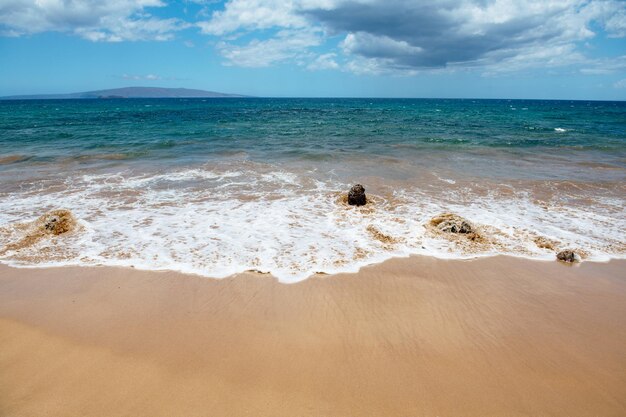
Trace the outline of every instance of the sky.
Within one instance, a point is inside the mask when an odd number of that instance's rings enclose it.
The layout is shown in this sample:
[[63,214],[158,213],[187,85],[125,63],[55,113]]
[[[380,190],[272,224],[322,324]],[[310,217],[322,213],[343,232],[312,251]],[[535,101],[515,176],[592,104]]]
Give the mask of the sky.
[[0,0],[0,95],[65,93],[131,86],[182,87],[266,97],[398,97],[505,98],[626,100],[626,0],[225,0]]

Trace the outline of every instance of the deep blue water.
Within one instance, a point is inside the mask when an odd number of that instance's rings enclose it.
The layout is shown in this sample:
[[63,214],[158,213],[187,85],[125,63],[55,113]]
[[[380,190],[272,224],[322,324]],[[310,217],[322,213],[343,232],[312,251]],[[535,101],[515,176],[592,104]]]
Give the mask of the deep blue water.
[[345,154],[378,154],[403,157],[422,152],[475,152],[485,148],[524,153],[570,153],[577,160],[581,152],[588,153],[589,158],[623,166],[626,149],[626,102],[505,100],[381,99],[143,99],[0,101],[0,155],[20,154],[32,161],[52,162],[60,158],[108,154],[120,154],[129,159],[175,159],[188,161],[211,159],[242,151],[254,160],[341,160]]

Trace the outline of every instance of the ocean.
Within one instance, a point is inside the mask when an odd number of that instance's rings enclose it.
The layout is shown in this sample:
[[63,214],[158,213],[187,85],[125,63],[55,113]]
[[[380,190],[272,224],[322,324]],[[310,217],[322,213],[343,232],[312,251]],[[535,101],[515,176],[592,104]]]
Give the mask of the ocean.
[[[0,101],[0,249],[0,262],[16,266],[112,265],[154,270],[173,270],[218,278],[249,270],[274,274],[281,282],[296,282],[318,273],[356,272],[360,267],[395,257],[415,254],[447,258],[471,258],[501,254],[553,261],[557,250],[571,248],[593,262],[626,257],[626,102],[507,100],[402,99],[328,99],[214,98],[210,99],[136,99]],[[22,238],[29,223],[53,208],[72,210],[80,225],[74,232],[44,239],[17,249],[9,246]],[[477,241],[438,233],[428,226],[431,217],[450,212],[467,218],[483,237]],[[342,199],[352,184],[363,184],[370,202],[364,207],[347,206]]]

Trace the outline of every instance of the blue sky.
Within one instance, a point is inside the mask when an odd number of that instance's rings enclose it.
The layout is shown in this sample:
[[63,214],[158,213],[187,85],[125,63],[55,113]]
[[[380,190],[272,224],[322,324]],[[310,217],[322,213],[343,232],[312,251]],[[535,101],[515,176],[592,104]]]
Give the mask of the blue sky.
[[441,97],[505,98],[626,99],[626,2],[622,0],[438,0],[431,1],[383,0],[197,0],[177,1],[151,0],[0,0],[0,95],[74,92],[126,86],[184,87],[261,96]]

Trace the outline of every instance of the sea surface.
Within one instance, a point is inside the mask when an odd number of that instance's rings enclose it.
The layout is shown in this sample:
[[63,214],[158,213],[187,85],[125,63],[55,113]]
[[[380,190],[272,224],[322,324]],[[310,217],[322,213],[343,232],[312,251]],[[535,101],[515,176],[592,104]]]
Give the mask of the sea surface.
[[[174,270],[218,278],[249,270],[271,273],[284,282],[296,282],[317,273],[353,272],[364,266],[397,256],[418,254],[447,258],[469,258],[502,254],[552,260],[557,250],[571,248],[580,252],[585,260],[605,261],[626,256],[626,102],[411,99],[139,99],[0,101],[0,249],[0,262],[17,266],[114,265],[159,270]],[[72,210],[80,225],[75,231],[8,251],[5,246],[22,239],[28,224],[46,212],[60,208]],[[438,232],[428,225],[431,217],[448,212],[466,217],[483,237],[477,241]],[[358,208],[346,205],[343,196],[352,184],[363,183],[371,203]]]

